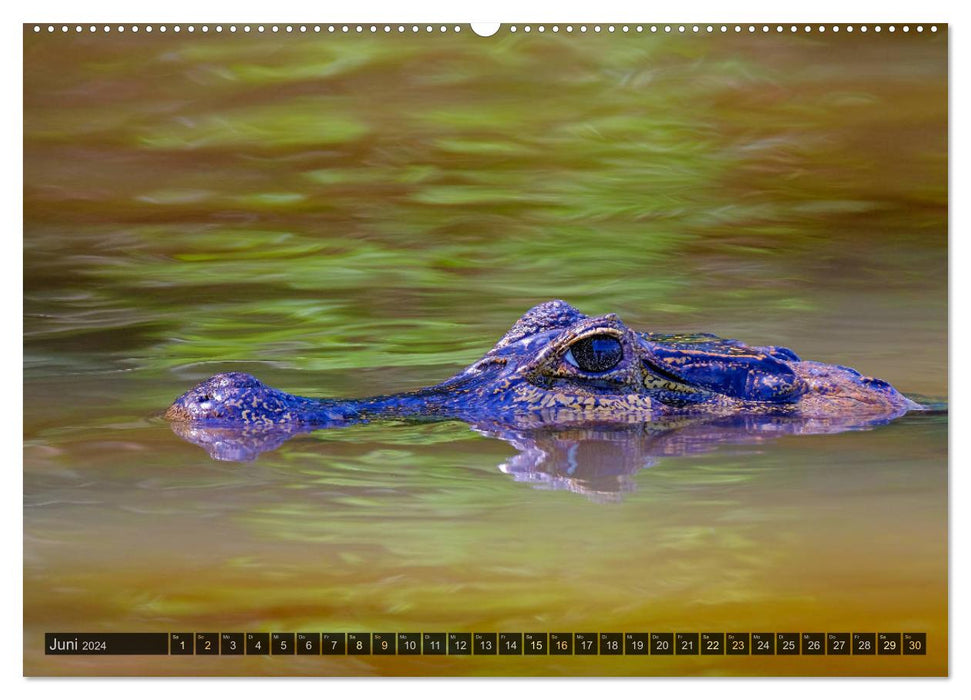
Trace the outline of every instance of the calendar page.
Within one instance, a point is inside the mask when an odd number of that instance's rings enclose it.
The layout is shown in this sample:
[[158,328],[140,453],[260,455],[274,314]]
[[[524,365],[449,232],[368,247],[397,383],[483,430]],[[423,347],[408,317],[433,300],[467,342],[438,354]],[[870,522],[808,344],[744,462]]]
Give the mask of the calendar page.
[[323,23],[223,24],[24,24],[23,29],[23,322],[24,674],[41,676],[943,676],[948,668],[948,24]]

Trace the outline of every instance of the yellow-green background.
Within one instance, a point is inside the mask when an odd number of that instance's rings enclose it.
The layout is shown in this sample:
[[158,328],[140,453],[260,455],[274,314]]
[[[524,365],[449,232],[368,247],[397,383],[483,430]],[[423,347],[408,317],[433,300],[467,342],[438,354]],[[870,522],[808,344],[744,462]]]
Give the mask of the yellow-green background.
[[[591,314],[613,311],[642,330],[699,331],[792,347],[804,357],[854,366],[910,392],[947,400],[947,33],[790,34],[509,33],[481,39],[470,32],[275,35],[34,33],[28,26],[24,43],[25,671],[29,674],[149,673],[504,674],[940,674],[946,672],[947,421],[943,416],[914,416],[875,430],[832,436],[793,436],[768,444],[659,460],[618,503],[532,488],[496,470],[515,450],[458,424],[365,426],[304,436],[246,465],[217,462],[172,434],[157,414],[192,383],[217,371],[241,368],[292,392],[336,396],[394,391],[439,381],[481,355],[530,305],[560,297]],[[43,657],[43,631],[927,631],[929,656],[909,658],[181,659]]]

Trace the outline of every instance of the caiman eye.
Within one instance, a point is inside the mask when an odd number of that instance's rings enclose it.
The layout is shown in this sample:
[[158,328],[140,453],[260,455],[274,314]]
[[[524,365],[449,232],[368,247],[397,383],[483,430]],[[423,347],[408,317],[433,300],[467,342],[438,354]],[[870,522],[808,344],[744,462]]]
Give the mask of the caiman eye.
[[616,337],[605,335],[598,335],[584,338],[572,344],[564,357],[570,364],[586,372],[598,373],[608,371],[617,365],[623,357],[623,350],[620,342]]

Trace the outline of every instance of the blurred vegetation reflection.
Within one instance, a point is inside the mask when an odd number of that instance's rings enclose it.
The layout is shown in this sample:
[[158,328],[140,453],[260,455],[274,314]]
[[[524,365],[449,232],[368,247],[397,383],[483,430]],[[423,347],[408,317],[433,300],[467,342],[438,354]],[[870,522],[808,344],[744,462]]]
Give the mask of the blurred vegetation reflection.
[[[691,621],[717,629],[796,628],[910,629],[947,634],[947,416],[836,436],[786,436],[670,459],[673,447],[630,455],[631,473],[592,476],[577,490],[625,498],[585,498],[553,489],[578,475],[525,470],[529,455],[461,424],[371,425],[301,436],[247,464],[218,463],[153,418],[193,382],[221,370],[241,370],[295,394],[357,397],[436,383],[478,358],[532,305],[559,297],[592,314],[614,312],[638,330],[710,332],[748,342],[792,346],[802,357],[853,366],[911,393],[947,397],[947,36],[926,34],[806,35],[500,34],[486,39],[461,34],[152,35],[24,34],[25,672],[46,668],[38,636],[51,629],[167,630],[236,627],[247,630],[672,629]],[[275,667],[310,673],[573,673],[552,657],[527,667],[478,660],[427,667],[377,657]],[[651,664],[656,673],[741,672],[731,659],[670,657]],[[552,435],[536,442],[569,466],[576,436]],[[907,667],[917,675],[947,668],[944,645]],[[879,674],[884,657],[853,657],[843,672]],[[622,656],[574,672],[630,674]],[[778,657],[772,672],[806,674],[797,657]],[[589,464],[622,447],[603,437]],[[137,658],[125,671],[172,672]],[[262,674],[267,668],[245,657],[236,668]]]
[[[530,305],[551,298],[564,298],[592,313],[620,312],[629,323],[758,336],[752,342],[818,338],[816,327],[858,328],[878,315],[887,325],[818,345],[837,360],[854,339],[870,351],[900,327],[916,326],[922,340],[943,341],[946,255],[946,60],[943,37],[863,36],[499,36],[486,41],[467,33],[437,36],[137,37],[30,37],[26,44],[25,143],[26,270],[28,355],[69,345],[114,350],[104,329],[114,329],[118,363],[158,369],[202,361],[261,360],[312,370],[469,363]],[[911,391],[944,392],[939,376],[932,386],[904,386]],[[941,350],[917,359],[939,364]]]

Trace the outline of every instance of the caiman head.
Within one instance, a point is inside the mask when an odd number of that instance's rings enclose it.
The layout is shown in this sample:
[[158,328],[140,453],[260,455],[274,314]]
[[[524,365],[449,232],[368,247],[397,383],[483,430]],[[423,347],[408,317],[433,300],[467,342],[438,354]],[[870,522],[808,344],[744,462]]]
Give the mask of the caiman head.
[[671,336],[633,331],[614,314],[588,318],[566,302],[555,300],[535,306],[516,323],[486,356],[442,387],[456,383],[456,389],[478,375],[493,390],[470,390],[483,401],[517,413],[537,411],[566,416],[617,421],[644,420],[646,414],[668,413],[704,407],[711,409],[764,405],[787,406],[798,400],[809,388],[788,363],[800,360],[790,349],[772,347],[750,347],[734,340],[724,340],[708,334]]
[[795,414],[815,419],[847,418],[890,419],[917,406],[885,382],[863,376],[849,368],[800,360],[790,349],[772,346],[752,346],[708,334],[668,335],[632,331],[614,313],[590,318],[563,301],[553,300],[528,310],[482,359],[441,384],[406,393],[357,399],[314,399],[291,395],[273,388],[242,372],[212,376],[182,396],[169,409],[165,416],[173,422],[278,428],[286,426],[332,427],[379,418],[503,420],[515,425],[570,423],[588,421],[633,424],[675,414]]

